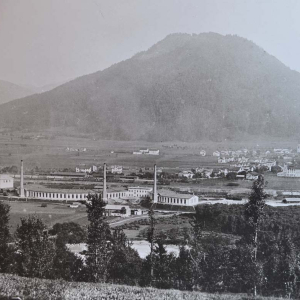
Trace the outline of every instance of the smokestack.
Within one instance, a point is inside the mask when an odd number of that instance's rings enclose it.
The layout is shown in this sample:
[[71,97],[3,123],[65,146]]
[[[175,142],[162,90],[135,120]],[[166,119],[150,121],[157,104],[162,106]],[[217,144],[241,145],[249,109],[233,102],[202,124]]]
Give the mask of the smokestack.
[[23,160],[21,160],[21,166],[20,181],[20,192],[19,196],[23,198],[25,197],[24,190],[24,181],[23,166]]
[[156,165],[154,165],[154,180],[153,195],[153,203],[157,203],[158,202],[157,189],[157,174]]
[[106,163],[104,163],[104,168],[103,173],[104,171],[103,176],[103,201],[107,201],[107,196],[106,181]]

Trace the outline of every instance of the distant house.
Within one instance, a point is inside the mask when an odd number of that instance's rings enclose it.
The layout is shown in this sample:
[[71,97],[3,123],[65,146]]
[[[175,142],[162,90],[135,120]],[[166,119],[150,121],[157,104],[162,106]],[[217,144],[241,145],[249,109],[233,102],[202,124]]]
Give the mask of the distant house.
[[141,154],[145,154],[149,153],[149,149],[145,148],[144,149],[140,149],[139,152],[143,153]]
[[89,173],[96,172],[98,171],[98,167],[93,165],[92,167],[88,168],[84,168],[76,167],[75,171],[77,172],[75,173]]
[[290,154],[292,152],[291,149],[287,149],[275,148],[274,151],[274,153],[279,154]]
[[232,157],[218,157],[218,163],[225,163],[223,164],[227,163],[235,161],[234,160],[234,158]]
[[107,204],[105,207],[105,214],[106,216],[110,216],[123,217],[123,218],[128,217],[131,215],[140,215],[144,214],[144,210],[143,212],[140,208],[130,208],[130,206],[126,205],[111,205]]
[[154,149],[149,149],[148,153],[145,154],[154,155],[159,155],[160,154],[160,150]]
[[111,173],[116,174],[122,174],[123,170],[122,166],[113,165],[112,167],[111,165]]
[[128,191],[127,195],[128,197],[139,198],[144,198],[148,196],[151,196],[152,192],[153,189],[149,187],[142,187],[136,186],[138,187],[128,187]]
[[272,167],[276,166],[276,160],[266,160],[261,162],[261,166],[264,166],[268,168],[270,172],[272,168]]
[[76,173],[91,173],[92,171],[92,167],[88,168],[82,168],[76,167]]
[[300,177],[300,169],[290,168],[285,164],[283,168],[282,172],[277,173],[277,176],[280,177]]
[[158,155],[160,154],[160,150],[156,149],[148,149],[144,148],[146,149],[141,149],[137,151],[134,151],[133,154],[138,155],[143,155],[141,154],[150,155]]
[[206,151],[205,150],[201,150],[200,153],[201,156],[206,156]]
[[126,205],[109,205],[109,204],[105,206],[105,215],[108,216],[113,216],[126,217],[130,216],[131,212],[130,207]]
[[257,180],[259,175],[257,172],[250,172],[246,174],[246,179],[249,180]]
[[214,153],[213,151],[213,156],[219,157],[220,156],[220,152],[219,151],[215,151]]
[[0,189],[13,189],[14,187],[14,180],[11,176],[4,174],[0,174]]
[[179,177],[189,178],[189,179],[193,178],[194,175],[193,172],[189,171],[183,171],[179,173],[178,176]]

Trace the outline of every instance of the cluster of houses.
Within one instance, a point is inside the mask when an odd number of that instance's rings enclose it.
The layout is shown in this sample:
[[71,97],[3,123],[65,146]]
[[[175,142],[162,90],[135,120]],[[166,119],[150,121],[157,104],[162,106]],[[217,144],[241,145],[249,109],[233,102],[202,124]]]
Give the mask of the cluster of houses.
[[[213,152],[213,156],[218,157],[226,157],[224,156],[238,157],[244,155],[248,155],[251,153],[253,154],[251,155],[256,155],[256,151],[254,150],[251,152],[247,149],[244,149],[240,150],[234,150],[236,151],[231,150],[215,151]],[[255,151],[255,154],[254,153]]]

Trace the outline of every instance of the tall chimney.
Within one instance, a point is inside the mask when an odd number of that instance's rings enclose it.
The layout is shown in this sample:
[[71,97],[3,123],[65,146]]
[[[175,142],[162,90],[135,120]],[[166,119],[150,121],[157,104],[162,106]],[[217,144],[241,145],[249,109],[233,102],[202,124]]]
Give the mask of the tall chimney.
[[156,165],[154,165],[154,180],[153,195],[153,203],[157,203],[158,202],[157,189],[157,174]]
[[21,160],[21,166],[20,181],[20,192],[19,196],[23,198],[25,197],[24,190],[24,181],[23,166],[23,160]]
[[106,179],[106,163],[104,163],[103,176],[103,201],[107,201],[107,194]]

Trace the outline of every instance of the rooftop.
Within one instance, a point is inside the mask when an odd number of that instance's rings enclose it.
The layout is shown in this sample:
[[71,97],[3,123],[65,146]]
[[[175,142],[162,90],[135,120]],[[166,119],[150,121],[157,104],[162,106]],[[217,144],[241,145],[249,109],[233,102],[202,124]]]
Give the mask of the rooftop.
[[14,178],[12,176],[5,174],[0,174],[0,180],[8,180],[6,179],[11,180]]
[[25,185],[24,186],[25,190],[29,190],[38,192],[55,193],[63,193],[76,194],[86,194],[91,193],[91,194],[95,193],[95,191],[90,189],[66,189],[58,187],[46,187],[42,185],[36,184],[27,184]]
[[179,198],[185,199],[189,199],[194,196],[193,195],[193,194],[182,193],[178,193],[170,190],[164,189],[160,189],[162,190],[158,190],[158,194],[162,196],[168,197]]

